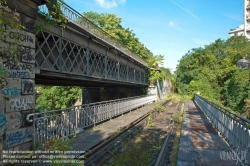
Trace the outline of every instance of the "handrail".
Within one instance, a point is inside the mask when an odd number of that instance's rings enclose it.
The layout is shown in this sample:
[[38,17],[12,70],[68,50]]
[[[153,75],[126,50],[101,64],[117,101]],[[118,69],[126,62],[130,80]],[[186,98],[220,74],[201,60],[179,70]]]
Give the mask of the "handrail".
[[121,115],[130,111],[157,100],[157,97],[154,95],[144,96],[136,97],[121,99],[110,101],[95,103],[81,105],[59,110],[50,111],[41,113],[35,113],[27,115],[26,120],[29,122],[33,122],[33,130],[34,128],[33,140],[34,146],[38,143],[47,145],[50,139],[59,138],[64,140],[69,138],[71,136],[76,136],[76,134],[84,129],[113,118],[117,116]]
[[250,120],[243,117],[225,108],[220,106],[217,104],[216,104],[209,100],[202,97],[202,96],[195,94],[195,95],[199,97],[208,103],[219,109],[221,111],[225,113],[226,114],[227,114],[232,117],[231,115],[233,115],[234,120],[235,119],[239,118],[237,119],[240,119],[239,123],[240,121],[240,123],[244,122],[246,125],[247,123],[250,124]]
[[234,152],[239,160],[243,163],[248,163],[250,160],[250,130],[249,126],[250,122],[249,120],[243,117],[238,115],[233,112],[226,109],[198,95],[195,95],[195,99],[194,99],[196,103],[206,115],[210,120],[212,124],[216,127],[218,131],[221,135],[227,142],[234,151]]
[[130,100],[138,98],[153,96],[156,96],[154,95],[142,95],[140,96],[132,97],[124,98],[120,99],[112,100],[105,101],[92,103],[80,105],[73,106],[63,109],[53,110],[44,112],[34,113],[28,114],[26,117],[26,121],[29,122],[33,122],[33,120],[29,118],[33,117],[31,116],[40,115],[47,114],[60,113],[64,111],[70,110],[80,106],[83,107],[87,106],[89,107],[97,105],[110,103],[115,102],[123,101],[126,100]]
[[[117,49],[134,60],[143,65],[146,67],[148,67],[148,65],[143,59],[139,57],[120,42],[114,38],[91,21],[89,20],[85,17],[69,6],[67,4],[58,2],[60,6],[62,12],[65,16],[68,19],[76,23],[81,27],[86,30],[87,30],[93,34],[93,36],[97,37],[110,45],[112,45],[116,47],[115,49]],[[48,10],[45,4],[41,6],[39,6],[39,13],[43,14],[44,15],[48,14]]]

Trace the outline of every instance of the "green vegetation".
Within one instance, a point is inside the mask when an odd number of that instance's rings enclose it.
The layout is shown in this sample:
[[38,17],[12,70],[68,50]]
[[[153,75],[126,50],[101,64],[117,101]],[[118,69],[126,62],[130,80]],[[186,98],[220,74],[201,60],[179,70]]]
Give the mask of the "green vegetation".
[[163,103],[159,103],[155,105],[154,110],[157,111],[163,112],[165,109],[163,105],[161,104]]
[[122,147],[121,152],[113,151],[110,152],[111,159],[104,164],[102,165],[107,166],[129,166],[127,165],[136,166],[145,166],[149,165],[152,161],[152,159],[157,153],[161,147],[163,138],[164,136],[163,132],[156,131],[152,130],[148,130],[146,131],[142,131],[141,133],[130,140]]
[[[174,166],[176,165],[178,156],[178,152],[180,139],[181,134],[182,122],[184,121],[184,117],[183,117],[185,112],[184,111],[184,103],[183,103],[180,110],[177,110],[176,113],[172,115],[173,120],[177,123],[177,127],[174,140],[173,139],[173,144],[171,153],[169,159],[170,157],[170,164],[168,165]],[[182,101],[177,99],[176,101],[178,102]],[[175,96],[177,96],[176,94]]]
[[122,131],[120,129],[116,129],[114,132],[114,134],[117,134]]
[[157,103],[155,106],[153,111],[151,111],[148,117],[147,126],[152,127],[154,127],[156,124],[153,119],[153,112],[156,111],[163,112],[165,109],[163,105],[161,104],[163,103]]
[[174,137],[172,149],[169,159],[170,157],[170,164],[168,165],[172,166],[176,166],[178,157],[179,143],[180,142],[181,130],[182,124],[178,124],[177,129],[175,135],[175,139]]
[[[125,28],[121,26],[121,18],[119,18],[113,14],[99,14],[95,12],[84,12],[84,16],[110,35],[123,44],[129,49],[147,62],[149,67],[154,69],[158,69],[160,64],[162,64],[164,57],[163,55],[155,55],[143,45],[135,35],[129,28]],[[36,88],[39,89],[39,96],[37,100],[37,109],[42,111],[55,109],[59,109],[67,107],[72,106],[77,99],[81,97],[81,93],[78,93],[78,87],[56,87],[40,86]],[[170,69],[160,68],[162,72],[158,72],[155,70],[150,70],[149,83],[155,84],[157,79],[160,80],[166,78],[170,80],[175,80],[170,71]],[[52,12],[48,13],[54,18],[59,18],[55,20],[57,20],[61,23],[66,23],[56,15],[53,11],[59,10],[57,8],[52,9],[51,5],[47,5]]]
[[172,116],[173,119],[176,123],[183,124],[181,123],[185,120],[184,119],[183,117],[185,112],[184,111],[184,104],[182,104],[182,108],[181,109],[176,111]]
[[[5,42],[3,41],[8,33],[7,28],[7,27],[11,29],[24,29],[24,26],[21,25],[18,20],[19,20],[18,15],[14,14],[14,12],[10,11],[10,10],[6,4],[7,4],[6,0],[0,0],[0,5],[2,5],[2,8],[0,14],[0,42]],[[8,45],[1,44],[0,49],[0,83],[1,83],[5,82],[5,76],[7,72],[2,63],[7,59],[11,59],[15,61],[17,60],[17,55],[18,55],[20,50],[17,50],[15,46],[13,45]],[[0,85],[0,89],[2,88]]]
[[250,81],[250,74],[249,70],[242,70],[237,67],[235,63],[244,56],[248,59],[250,59],[250,44],[246,38],[242,36],[238,36],[236,37],[232,37],[225,41],[220,39],[217,40],[213,43],[202,48],[193,49],[187,53],[182,57],[175,73],[176,75],[178,93],[182,95],[194,96],[198,92],[203,96],[208,99],[221,104],[232,109],[232,110],[249,118]]
[[174,93],[170,93],[172,94],[167,94],[167,97],[166,95],[165,99],[170,100],[171,100],[172,103],[183,102],[193,99],[192,98],[191,96]]
[[[66,158],[66,154],[63,153],[70,150],[73,148],[69,145],[72,140],[64,140],[57,138],[55,139],[50,139],[48,145],[45,149],[47,151],[59,151],[63,152],[62,154],[55,154],[61,156],[61,158],[53,158],[51,154],[51,156],[50,161],[51,159],[53,163],[52,166],[83,166],[84,164],[84,162],[76,160],[72,158]],[[71,160],[71,163],[58,163],[54,162],[57,160]]]
[[49,110],[55,110],[60,109],[67,108],[74,105],[76,101],[80,98],[81,94],[81,88],[79,87],[73,86],[75,87],[67,86],[36,86],[36,90],[38,93],[38,95],[36,109],[42,112]]
[[[161,64],[163,63],[164,57],[163,55],[155,55],[142,44],[133,32],[133,31],[128,28],[124,28],[121,24],[121,18],[119,18],[115,15],[113,14],[109,14],[105,13],[99,14],[95,12],[89,11],[91,12],[84,12],[83,15],[88,19],[98,26],[100,28],[109,34],[114,38],[124,45],[138,56],[145,60],[150,68],[158,69]],[[157,79],[161,80],[162,79],[167,76],[170,76],[166,74],[171,74],[169,69],[162,68],[160,69],[165,71],[160,73],[155,70],[150,70],[150,74],[149,81],[154,84],[155,84]]]
[[153,111],[151,111],[148,117],[147,126],[152,127],[154,127],[156,124],[153,119]]

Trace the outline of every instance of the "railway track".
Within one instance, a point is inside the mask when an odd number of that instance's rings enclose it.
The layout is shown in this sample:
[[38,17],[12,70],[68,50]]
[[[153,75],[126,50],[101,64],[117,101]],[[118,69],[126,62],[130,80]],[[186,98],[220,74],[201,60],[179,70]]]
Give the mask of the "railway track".
[[[155,111],[150,113],[148,113],[144,115],[135,121],[131,123],[125,127],[119,132],[112,135],[106,139],[102,141],[102,142],[91,149],[90,149],[84,154],[79,155],[81,156],[77,156],[81,159],[84,159],[85,165],[89,166],[98,165],[103,165],[103,164],[107,159],[111,157],[113,152],[118,151],[124,146],[124,143],[128,142],[133,136],[137,135],[139,131],[140,131],[144,128],[145,124],[147,124],[149,115],[153,117],[154,118],[161,112],[159,111]],[[168,144],[171,132],[168,132],[165,137],[165,140],[161,150],[155,163],[155,165],[163,163],[165,159],[163,154],[165,154],[167,145]],[[162,104],[165,108],[169,102],[170,101],[166,101]],[[166,126],[166,121],[162,121],[162,124]],[[174,125],[172,122],[170,126]],[[169,113],[169,117],[171,116]]]
[[171,143],[171,137],[170,139],[174,125],[174,122],[172,122],[169,126],[169,130],[166,135],[164,139],[164,142],[161,148],[160,152],[154,165],[154,166],[158,166],[165,165],[166,161],[168,164],[167,154],[169,154],[170,149],[171,151],[171,146],[169,146],[170,141]]

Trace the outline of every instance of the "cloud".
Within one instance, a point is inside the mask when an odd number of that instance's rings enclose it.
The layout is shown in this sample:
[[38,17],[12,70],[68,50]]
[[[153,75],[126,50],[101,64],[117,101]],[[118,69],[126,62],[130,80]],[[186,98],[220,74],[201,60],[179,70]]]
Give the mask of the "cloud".
[[168,1],[170,1],[185,11],[191,15],[195,18],[199,20],[200,20],[198,17],[183,7],[176,3],[171,0]]
[[118,3],[122,4],[126,3],[126,0],[94,0],[103,8],[108,9],[113,8],[118,6]]
[[170,21],[169,24],[170,28],[172,26],[174,26],[174,22],[172,21]]

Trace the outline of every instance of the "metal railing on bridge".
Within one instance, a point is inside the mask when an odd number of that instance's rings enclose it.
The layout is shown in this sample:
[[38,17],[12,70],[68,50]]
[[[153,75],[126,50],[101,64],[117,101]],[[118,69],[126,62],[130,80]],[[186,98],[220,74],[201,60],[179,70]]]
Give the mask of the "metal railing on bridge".
[[33,122],[34,132],[33,137],[33,141],[35,147],[37,143],[46,145],[50,139],[59,138],[63,139],[63,140],[67,139],[71,136],[75,136],[79,130],[92,126],[93,126],[99,123],[125,113],[149,103],[157,100],[157,97],[154,95],[149,95],[147,96],[143,96],[128,98],[109,101],[87,104],[78,106],[74,106],[66,109],[56,110],[45,112],[39,113],[35,113],[27,115],[26,120],[29,122]]
[[[119,50],[134,60],[144,65],[144,66],[148,66],[146,62],[131,51],[124,45],[122,43],[115,39],[92,22],[79,13],[69,6],[67,4],[58,2],[58,3],[60,6],[62,12],[66,18],[81,26],[84,29],[88,31],[98,38],[108,43],[113,46],[114,46],[116,47],[114,48]],[[45,4],[41,6],[39,6],[39,12],[44,15],[48,14],[48,10]]]
[[[198,95],[195,95],[195,101],[199,106],[206,114],[210,120],[215,126],[224,139],[228,142],[231,148],[235,151],[239,158],[239,153],[241,153],[239,159],[244,163],[245,162],[250,162],[250,120],[238,115],[233,112],[226,109],[202,97]],[[246,156],[241,156],[243,151]]]

